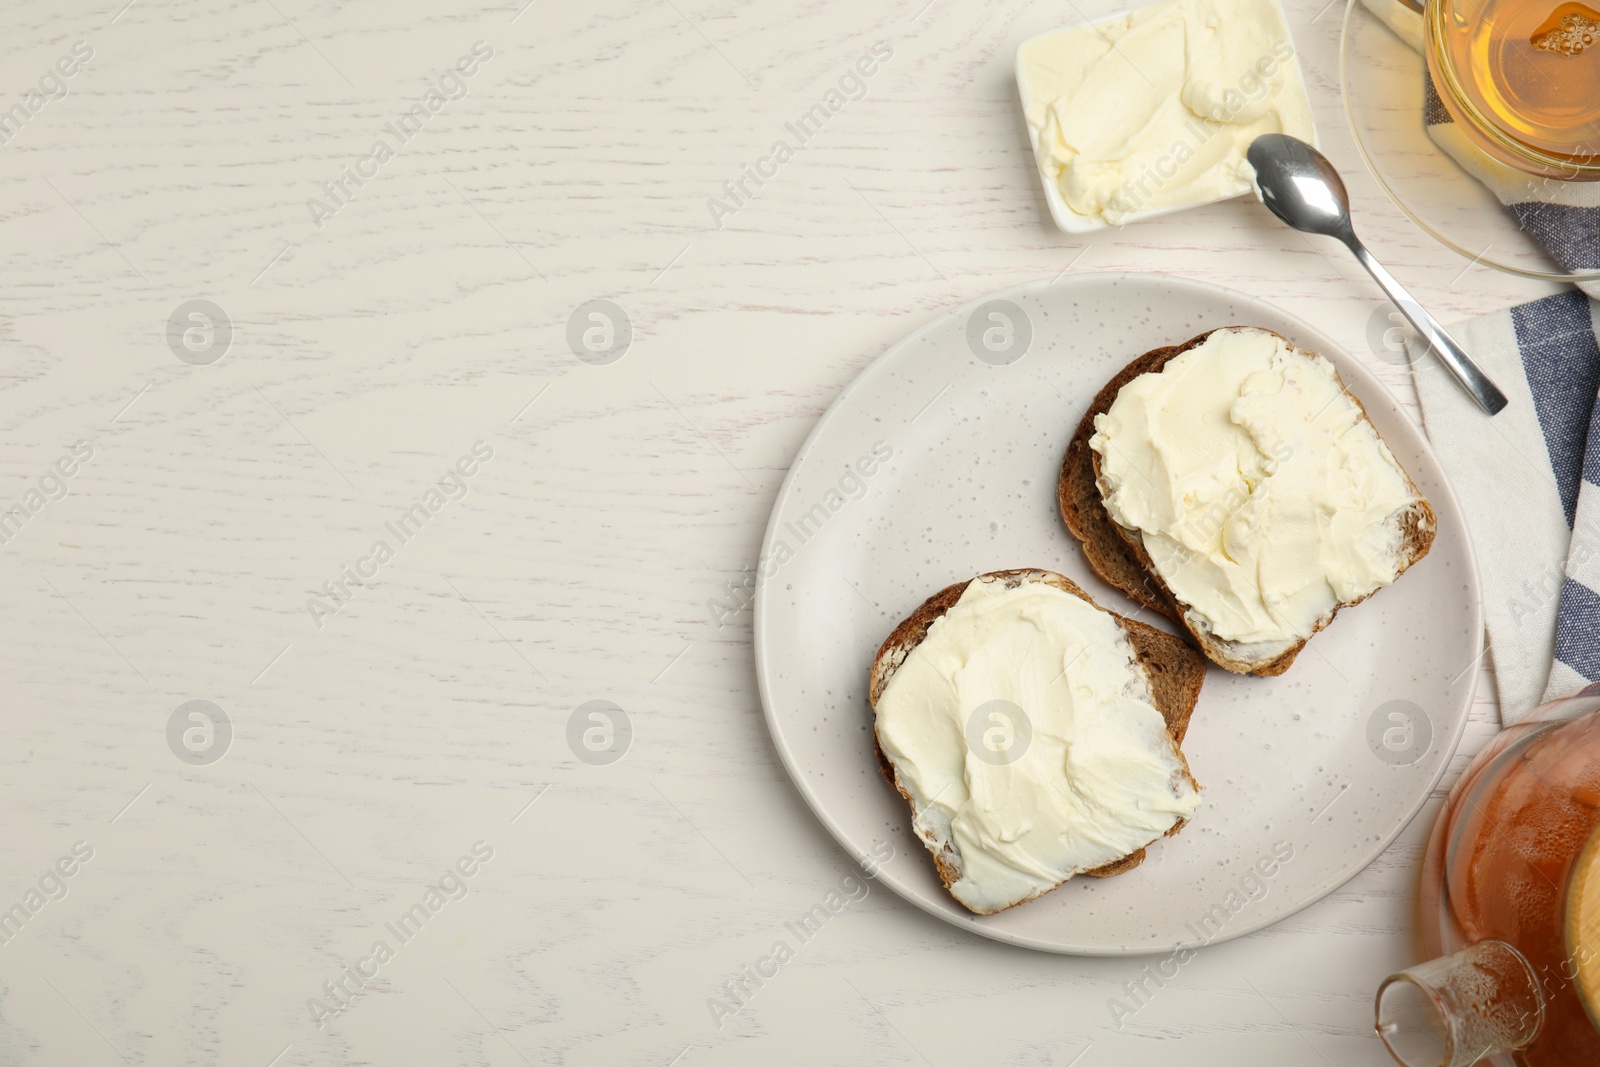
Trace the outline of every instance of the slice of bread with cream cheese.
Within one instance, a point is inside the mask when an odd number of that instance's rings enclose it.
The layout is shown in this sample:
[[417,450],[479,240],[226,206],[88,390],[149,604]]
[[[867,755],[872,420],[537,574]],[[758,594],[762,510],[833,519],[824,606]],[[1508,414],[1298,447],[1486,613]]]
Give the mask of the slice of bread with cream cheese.
[[1096,573],[1138,601],[1182,623],[1211,660],[1233,672],[1271,676],[1286,671],[1306,642],[1343,608],[1354,605],[1390,583],[1429,551],[1436,527],[1433,511],[1326,358],[1297,348],[1274,332],[1251,327],[1228,327],[1140,356],[1098,394],[1068,448],[1057,488],[1061,512]]
[[1079,873],[1103,878],[1138,866],[1147,845],[1180,829],[1200,804],[1199,790],[1180,747],[1204,677],[1205,661],[1184,640],[1104,610],[1067,577],[1030,569],[994,572],[948,587],[927,600],[889,636],[874,659],[869,685],[880,764],[887,779],[911,804],[913,830],[930,850],[939,875],[956,900],[977,914],[992,914],[1044,894]]

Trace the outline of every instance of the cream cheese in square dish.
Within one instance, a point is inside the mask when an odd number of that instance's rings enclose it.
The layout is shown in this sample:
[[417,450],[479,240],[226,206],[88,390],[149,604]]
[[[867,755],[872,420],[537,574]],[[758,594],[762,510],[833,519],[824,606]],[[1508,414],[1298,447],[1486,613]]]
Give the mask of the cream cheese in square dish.
[[1308,96],[1280,0],[1168,0],[1162,3],[1036,36],[1022,43],[1017,52],[1017,78],[1030,137],[1053,217],[1063,231],[1083,232],[1236,196],[1251,191],[1252,172],[1244,156],[1250,143],[1261,134],[1282,132],[1316,143]]

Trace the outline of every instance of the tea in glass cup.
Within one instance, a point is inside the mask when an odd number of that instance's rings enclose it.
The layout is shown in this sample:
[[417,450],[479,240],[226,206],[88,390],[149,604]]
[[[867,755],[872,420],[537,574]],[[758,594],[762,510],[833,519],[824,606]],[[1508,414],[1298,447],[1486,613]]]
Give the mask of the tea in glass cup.
[[1459,128],[1493,159],[1525,172],[1560,180],[1600,180],[1600,6],[1576,0],[1427,0],[1424,9],[1426,63],[1439,97]]

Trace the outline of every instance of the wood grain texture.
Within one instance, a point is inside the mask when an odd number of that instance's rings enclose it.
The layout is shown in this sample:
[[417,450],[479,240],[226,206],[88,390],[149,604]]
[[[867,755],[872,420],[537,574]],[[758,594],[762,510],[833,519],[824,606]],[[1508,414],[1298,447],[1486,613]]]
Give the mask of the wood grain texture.
[[[877,889],[839,913],[730,1019],[707,1004],[852,869],[788,784],[759,714],[746,611],[718,625],[705,604],[752,565],[779,482],[800,441],[839,389],[891,342],[953,304],[1061,270],[1159,270],[1246,289],[1317,323],[1361,355],[1379,295],[1351,261],[1238,200],[1079,240],[1053,230],[1037,189],[1011,81],[1011,53],[1024,36],[1116,6],[1015,0],[823,0],[738,6],[721,0],[463,5],[285,0],[21,2],[8,7],[0,105],[18,101],[80,40],[94,57],[0,149],[0,510],[21,499],[78,440],[94,455],[0,550],[6,600],[0,668],[8,682],[0,907],[9,907],[79,840],[95,853],[0,951],[0,1062],[39,1064],[812,1064],[1385,1062],[1370,1028],[1370,995],[1381,976],[1412,961],[1413,872],[1435,804],[1372,866],[1327,900],[1266,931],[1204,951],[1118,1028],[1108,1008],[1143,962],[1042,956],[964,936]],[[1408,226],[1361,170],[1336,92],[1338,9],[1289,0],[1325,145],[1347,176],[1372,250],[1447,320],[1547,291],[1464,262]],[[895,52],[852,101],[720,228],[707,204],[880,39]],[[306,606],[480,440],[494,457],[321,626]],[[480,40],[494,55],[319,228],[307,206]],[[209,367],[180,362],[165,342],[167,317],[191,299],[214,300],[235,327],[229,352]],[[191,698],[216,702],[235,730],[225,759],[193,767],[168,749],[168,717]],[[572,310],[601,297],[626,309],[634,339],[607,367],[578,361],[565,341]],[[608,766],[581,761],[567,743],[573,709],[602,698],[629,714],[632,747]],[[384,931],[479,840],[494,853],[404,945]],[[385,937],[394,957],[320,1029],[306,1004]],[[1454,774],[1494,731],[1493,685],[1487,666]],[[1407,371],[1372,360],[1387,384],[1409,398]]]

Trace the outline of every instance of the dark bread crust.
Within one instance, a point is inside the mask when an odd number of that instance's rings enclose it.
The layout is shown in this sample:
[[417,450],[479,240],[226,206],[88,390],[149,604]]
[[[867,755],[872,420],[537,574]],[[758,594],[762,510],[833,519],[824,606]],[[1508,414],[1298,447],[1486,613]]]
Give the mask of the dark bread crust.
[[[1184,640],[1150,626],[1108,611],[1127,633],[1136,658],[1147,674],[1157,709],[1161,712],[1190,782],[1199,789],[1180,748],[1197,701],[1206,670],[1205,660]],[[948,586],[927,599],[889,635],[874,658],[869,679],[869,698],[874,710],[885,687],[907,657],[922,643],[933,623],[955,605],[972,580],[997,578],[1013,588],[1029,582],[1043,582],[1070,593],[1099,608],[1087,593],[1065,576],[1038,569],[1026,568],[992,572]],[[1146,849],[1141,848],[1120,859],[1081,873],[1095,878],[1107,877],[1133,869],[1145,859]],[[874,745],[880,770],[891,786],[915,809],[911,796],[900,784],[874,730]],[[961,877],[952,857],[929,850],[946,889]],[[1164,836],[1173,836],[1187,824],[1181,818]]]
[[1182,610],[1153,572],[1141,545],[1134,545],[1105,510],[1099,489],[1097,456],[1088,444],[1095,432],[1094,419],[1109,410],[1123,386],[1140,375],[1161,370],[1169,360],[1204,341],[1209,331],[1179,345],[1153,349],[1129,363],[1099,391],[1080,421],[1066,452],[1058,480],[1058,504],[1067,529],[1079,540],[1091,569],[1101,578],[1147,608],[1181,624]]
[[[1180,623],[1209,659],[1231,672],[1263,676],[1279,676],[1289,668],[1311,637],[1331,623],[1340,609],[1358,604],[1368,597],[1337,605],[1315,625],[1312,634],[1269,661],[1257,661],[1232,654],[1229,644],[1196,627],[1160,577],[1144,547],[1141,532],[1123,527],[1109,516],[1099,489],[1100,457],[1089,445],[1096,416],[1109,410],[1123,386],[1141,374],[1158,372],[1172,359],[1205,341],[1215,330],[1210,330],[1176,346],[1155,349],[1133,360],[1098,392],[1069,443],[1058,480],[1058,503],[1067,528],[1081,543],[1087,561],[1097,575],[1136,601]],[[1429,553],[1437,525],[1433,509],[1402,466],[1401,471],[1418,502],[1402,517],[1402,556],[1396,577]],[[1345,393],[1371,422],[1361,399],[1344,387]],[[1250,329],[1273,333],[1258,327],[1228,326],[1217,329]],[[1283,338],[1295,351],[1303,350]]]

